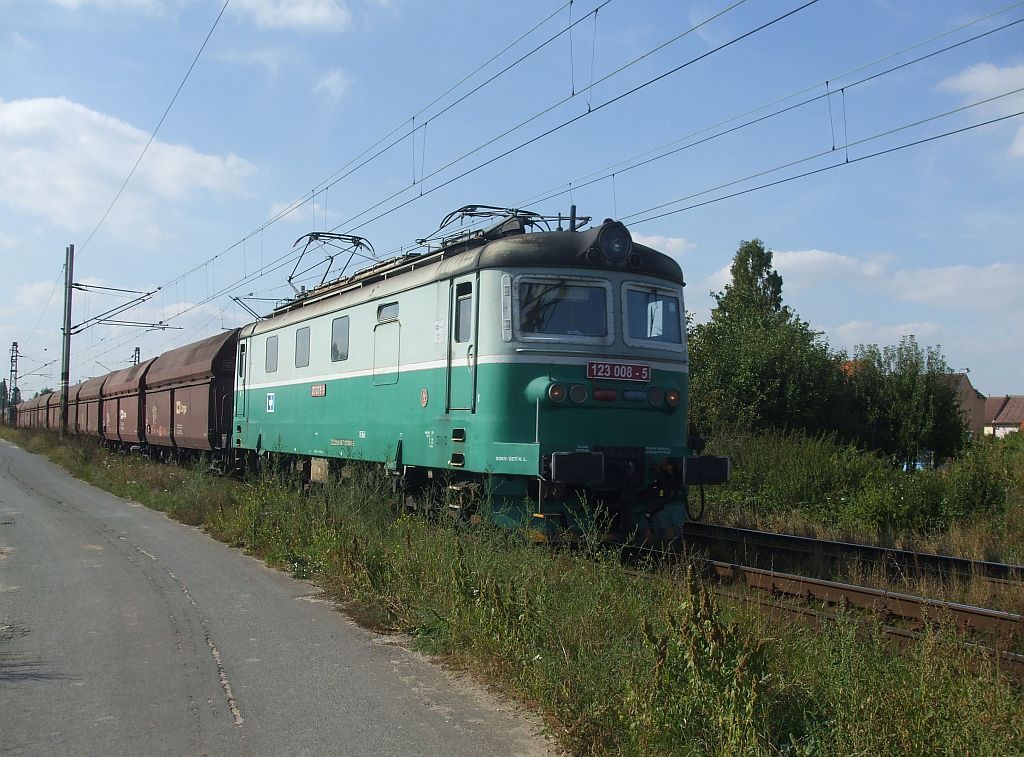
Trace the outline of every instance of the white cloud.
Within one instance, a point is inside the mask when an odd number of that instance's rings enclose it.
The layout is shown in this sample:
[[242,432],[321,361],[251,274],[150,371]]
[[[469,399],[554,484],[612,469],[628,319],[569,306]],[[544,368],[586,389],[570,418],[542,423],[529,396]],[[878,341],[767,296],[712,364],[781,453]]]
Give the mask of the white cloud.
[[215,56],[218,60],[237,65],[246,65],[262,67],[269,76],[273,77],[278,75],[282,69],[291,62],[291,57],[282,50],[265,48],[240,51],[232,51],[221,53]]
[[[823,287],[841,287],[845,290],[854,287],[870,290],[889,299],[912,303],[920,303],[942,308],[954,307],[962,310],[989,311],[1022,308],[1020,292],[1024,290],[1024,265],[999,262],[985,266],[956,265],[932,268],[896,268],[873,259],[861,259],[821,250],[774,252],[773,261],[784,281],[784,296]],[[728,267],[713,276],[720,289],[730,280]]]
[[773,254],[773,262],[777,271],[782,275],[784,282],[784,293],[793,293],[812,288],[827,279],[841,279],[848,282],[852,279],[865,282],[875,279],[884,271],[880,263],[857,259],[818,249],[811,250],[777,252]]
[[[116,118],[61,98],[37,98],[0,103],[0,201],[3,205],[41,217],[68,230],[83,231],[97,222],[149,139],[149,134]],[[157,204],[183,200],[199,192],[238,194],[243,190],[245,180],[254,173],[256,167],[236,155],[206,155],[188,147],[154,140],[109,220],[111,226],[122,231],[155,224]]]
[[[993,97],[1024,87],[1024,64],[1002,67],[989,63],[981,63],[970,66],[960,73],[940,82],[939,89],[963,95],[965,103]],[[1002,98],[984,107],[991,114],[1000,114],[1020,110],[1024,103],[1024,93],[1017,94]],[[1015,157],[1024,157],[1024,126],[1020,126],[1009,150],[1010,154]]]
[[334,68],[318,79],[315,84],[312,91],[316,95],[322,95],[334,103],[339,100],[349,88],[353,81],[351,77],[339,68]]
[[824,329],[832,346],[852,348],[860,344],[897,344],[903,336],[914,335],[921,343],[931,343],[944,332],[943,327],[935,323],[924,321],[909,322],[890,325],[858,320],[842,324],[836,328]]
[[0,232],[0,250],[7,249],[14,249],[18,243],[16,238],[10,235]]
[[30,308],[36,311],[43,306],[50,297],[54,290],[54,281],[44,281],[35,283],[22,285],[16,288],[13,298],[13,304],[18,308]]
[[633,235],[634,241],[674,257],[679,258],[685,253],[696,249],[696,244],[682,237],[669,237],[657,235],[638,235]]
[[151,11],[164,8],[166,4],[158,0],[50,0],[50,2],[72,11],[76,11],[80,8],[91,5],[107,10],[136,10]]
[[344,31],[352,25],[353,16],[347,5],[341,0],[235,0],[232,7],[237,11],[248,13],[259,26],[267,28],[284,28],[309,31]]
[[27,38],[15,30],[9,34],[7,46],[11,49],[21,51],[27,51],[33,49],[34,47],[33,43]]
[[983,267],[961,265],[938,268],[893,271],[886,286],[892,292],[908,302],[919,302],[941,307],[949,307],[973,310],[1021,310],[1024,304],[1021,294],[1024,289],[1024,265],[1016,264],[997,263]]

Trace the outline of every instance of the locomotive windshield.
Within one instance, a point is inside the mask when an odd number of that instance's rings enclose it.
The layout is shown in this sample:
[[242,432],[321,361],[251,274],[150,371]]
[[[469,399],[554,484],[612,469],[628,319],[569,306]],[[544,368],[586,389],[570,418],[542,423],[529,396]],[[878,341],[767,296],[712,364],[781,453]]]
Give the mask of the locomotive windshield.
[[523,281],[519,283],[519,301],[520,327],[523,332],[534,334],[593,337],[604,337],[608,335],[607,291],[604,287],[583,285],[561,280]]
[[643,342],[657,342],[673,344],[680,344],[682,340],[681,314],[678,297],[662,291],[645,291],[629,288],[626,291],[626,307],[627,339],[628,343]]

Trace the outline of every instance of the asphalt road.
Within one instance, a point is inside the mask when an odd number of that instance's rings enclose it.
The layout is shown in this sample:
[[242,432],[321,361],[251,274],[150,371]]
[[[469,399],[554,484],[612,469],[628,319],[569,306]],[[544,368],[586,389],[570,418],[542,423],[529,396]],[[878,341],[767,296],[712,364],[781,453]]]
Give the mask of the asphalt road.
[[536,755],[549,753],[537,722],[403,647],[400,640],[377,636],[358,627],[317,595],[314,585],[293,579],[161,514],[84,485],[50,463],[0,439],[0,754],[274,755],[319,754],[360,755]]

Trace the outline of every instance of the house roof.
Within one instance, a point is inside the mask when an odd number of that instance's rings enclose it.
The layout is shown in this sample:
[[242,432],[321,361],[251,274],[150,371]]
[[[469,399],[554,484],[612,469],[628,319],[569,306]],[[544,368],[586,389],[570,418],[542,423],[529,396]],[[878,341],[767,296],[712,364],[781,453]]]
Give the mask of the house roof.
[[976,389],[971,382],[966,372],[958,372],[950,374],[953,385],[957,391],[962,391],[968,396],[973,393],[976,398],[985,399],[985,395]]
[[985,425],[1006,425],[1021,426],[1024,422],[1024,396],[1018,395],[1006,395],[1002,397],[991,397],[985,400]]

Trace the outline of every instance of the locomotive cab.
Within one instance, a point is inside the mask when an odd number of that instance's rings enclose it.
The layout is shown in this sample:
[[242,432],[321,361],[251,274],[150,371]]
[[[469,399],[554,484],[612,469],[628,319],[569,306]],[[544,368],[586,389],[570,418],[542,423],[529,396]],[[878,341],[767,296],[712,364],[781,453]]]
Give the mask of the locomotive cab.
[[[609,220],[586,233],[554,232],[513,237],[492,243],[487,253],[505,262],[500,268],[481,270],[481,291],[501,293],[497,302],[482,302],[486,310],[481,319],[477,415],[494,437],[492,474],[534,465],[530,480],[512,480],[499,487],[529,498],[534,508],[533,526],[546,536],[589,528],[596,507],[604,513],[617,537],[671,538],[685,522],[687,486],[721,483],[728,479],[728,459],[693,456],[687,444],[688,363],[682,274],[675,260],[634,242],[623,224]],[[512,442],[536,457],[504,454]]]

